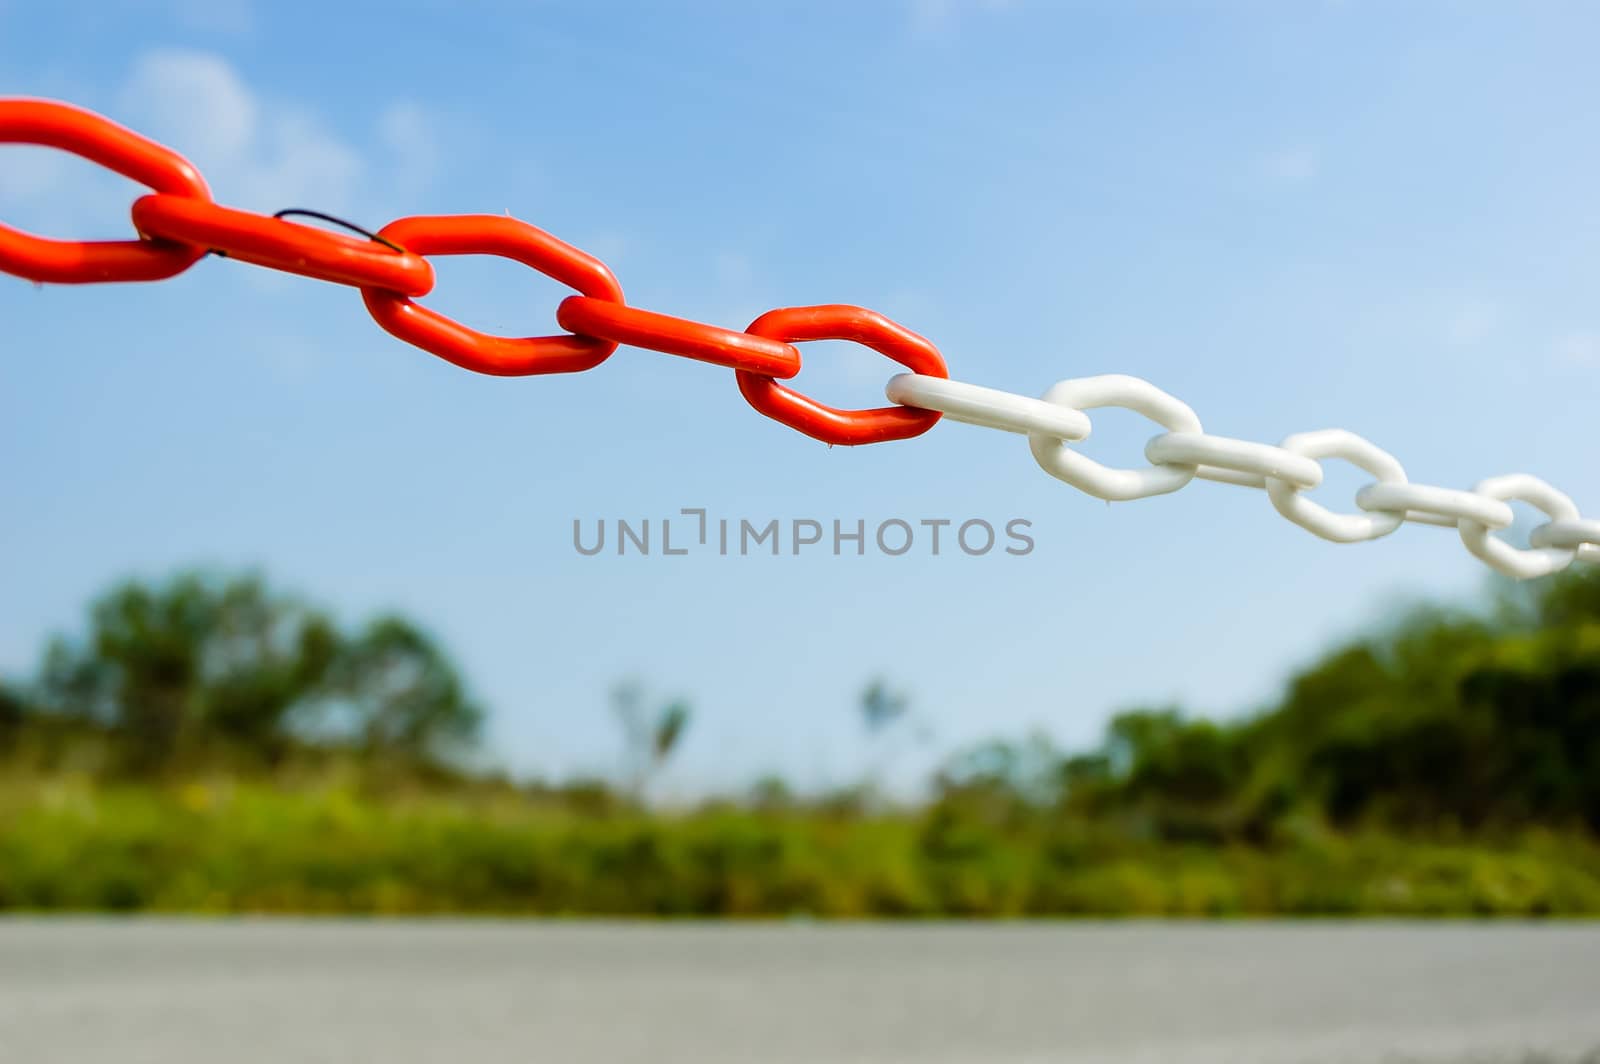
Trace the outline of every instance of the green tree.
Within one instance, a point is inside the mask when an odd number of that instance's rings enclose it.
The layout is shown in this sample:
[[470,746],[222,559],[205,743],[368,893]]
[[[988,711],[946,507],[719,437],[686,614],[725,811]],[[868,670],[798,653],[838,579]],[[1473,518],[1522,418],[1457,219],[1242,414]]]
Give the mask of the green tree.
[[318,687],[336,654],[337,636],[325,616],[291,599],[271,593],[258,578],[250,576],[223,581],[187,573],[155,587],[129,581],[91,605],[88,631],[81,639],[53,639],[45,653],[36,685],[36,701],[45,713],[99,724],[115,736],[120,767],[135,772],[156,771],[184,760],[241,752],[272,762],[283,755],[291,735],[288,718]]
[[1134,815],[1162,835],[1238,835],[1264,839],[1286,821],[1309,818],[1341,830],[1364,826],[1408,832],[1478,831],[1531,825],[1600,827],[1600,572],[1580,572],[1505,594],[1484,614],[1430,607],[1404,611],[1387,629],[1333,648],[1291,679],[1278,703],[1257,716],[1221,721],[1188,718],[1176,709],[1127,713],[1112,719],[1100,749],[1063,764],[1066,804],[1085,817]]
[[228,577],[186,573],[153,585],[130,580],[91,604],[86,633],[74,638],[59,637],[49,642],[23,705],[37,718],[95,729],[106,737],[116,770],[148,775],[219,761],[270,766],[312,744],[349,744],[353,735],[366,751],[400,751],[421,757],[437,756],[476,737],[482,714],[462,696],[460,680],[442,651],[410,624],[394,617],[376,622],[354,638],[344,637],[322,611],[271,589],[256,575]]
[[331,669],[326,688],[349,714],[363,752],[369,755],[423,761],[449,760],[477,742],[483,723],[483,711],[468,698],[456,669],[444,652],[420,628],[403,618],[388,615],[371,623],[357,636],[344,642]]
[[27,707],[20,691],[0,680],[0,754],[7,752],[15,742],[23,727],[27,712]]

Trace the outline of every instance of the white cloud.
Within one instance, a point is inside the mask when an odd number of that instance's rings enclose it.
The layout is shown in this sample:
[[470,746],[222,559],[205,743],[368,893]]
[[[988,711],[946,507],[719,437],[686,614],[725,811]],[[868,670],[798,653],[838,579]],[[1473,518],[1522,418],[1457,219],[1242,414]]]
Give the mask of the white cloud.
[[909,11],[912,30],[921,36],[938,36],[947,34],[954,30],[962,19],[970,13],[997,12],[1012,10],[1019,6],[1019,0],[910,0]]
[[1268,176],[1285,181],[1303,181],[1313,179],[1320,171],[1320,159],[1315,149],[1305,146],[1299,146],[1280,150],[1268,156],[1264,162],[1264,168]]
[[54,149],[25,145],[6,146],[0,168],[0,206],[8,223],[44,236],[58,238],[126,238],[129,233],[127,183],[105,171]]
[[432,118],[422,106],[410,101],[400,101],[390,105],[380,116],[377,127],[379,139],[392,158],[393,172],[401,176],[403,187],[409,190],[421,189],[431,182],[441,154]]
[[1558,359],[1569,364],[1583,366],[1600,366],[1600,331],[1590,331],[1585,330],[1570,333],[1558,339],[1555,345],[1555,352]]
[[24,146],[7,150],[4,166],[0,166],[0,203],[25,203],[41,197],[58,185],[68,160],[61,153],[45,149]]
[[1475,303],[1460,308],[1446,324],[1446,339],[1451,345],[1461,347],[1474,345],[1486,339],[1499,323],[1501,315],[1498,307],[1487,303]]
[[119,97],[123,114],[143,132],[169,144],[194,161],[222,201],[259,210],[306,205],[337,211],[348,203],[367,166],[358,151],[327,129],[314,114],[259,99],[227,61],[211,53],[162,49],[141,55]]
[[256,25],[256,13],[251,0],[171,0],[171,13],[178,24],[188,29],[232,35],[244,35],[253,31]]
[[[219,203],[264,212],[303,207],[351,217],[352,222],[377,227],[394,215],[421,213],[420,202],[445,156],[435,132],[438,124],[426,108],[408,101],[389,102],[357,139],[347,136],[314,111],[258,93],[225,58],[207,51],[161,49],[141,53],[103,111],[114,120],[190,159],[201,172]],[[129,193],[141,194],[128,183],[103,169],[50,148],[8,146],[0,173],[0,205],[10,222],[30,231],[61,238],[117,238],[127,235]],[[62,96],[88,100],[102,94],[87,89]]]

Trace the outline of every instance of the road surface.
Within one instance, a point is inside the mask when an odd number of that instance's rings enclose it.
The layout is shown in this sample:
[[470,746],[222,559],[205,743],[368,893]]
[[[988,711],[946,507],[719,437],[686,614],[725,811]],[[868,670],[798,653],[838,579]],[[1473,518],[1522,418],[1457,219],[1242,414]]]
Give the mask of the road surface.
[[1600,925],[1241,924],[767,925],[422,922],[0,920],[0,1061],[33,1064],[273,1064],[376,1061],[386,1064],[580,1062],[899,1064],[903,1062],[1305,1064],[1600,1064]]

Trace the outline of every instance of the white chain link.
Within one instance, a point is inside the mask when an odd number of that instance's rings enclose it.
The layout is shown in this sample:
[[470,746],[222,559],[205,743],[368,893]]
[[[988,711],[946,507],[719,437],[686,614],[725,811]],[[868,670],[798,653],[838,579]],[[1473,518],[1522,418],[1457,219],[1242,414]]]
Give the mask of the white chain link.
[[[1563,570],[1572,563],[1576,555],[1575,549],[1543,548],[1518,549],[1491,535],[1487,525],[1464,518],[1458,525],[1461,540],[1473,554],[1500,571],[1520,579],[1531,579]],[[1503,500],[1516,499],[1529,503],[1545,513],[1554,521],[1570,521],[1579,519],[1579,511],[1571,499],[1543,481],[1528,474],[1510,474],[1480,481],[1472,491],[1492,499]]]
[[1146,458],[1153,463],[1194,465],[1198,478],[1266,490],[1268,478],[1282,479],[1304,489],[1316,488],[1324,477],[1320,465],[1314,460],[1281,448],[1259,443],[1199,433],[1173,432],[1151,438],[1145,449]]
[[[1266,489],[1272,503],[1283,516],[1322,537],[1337,542],[1359,542],[1379,538],[1395,531],[1404,520],[1404,512],[1334,513],[1305,497],[1295,485],[1277,478],[1269,478]],[[1331,457],[1343,458],[1375,476],[1383,484],[1406,483],[1405,471],[1394,457],[1355,434],[1338,428],[1290,435],[1281,444],[1285,449],[1312,459]]]
[[[900,405],[938,411],[955,420],[1026,435],[1035,460],[1045,471],[1088,494],[1109,501],[1125,501],[1178,491],[1196,478],[1261,489],[1283,516],[1321,537],[1338,542],[1360,542],[1388,535],[1405,523],[1456,528],[1466,549],[1498,571],[1521,580],[1564,570],[1576,560],[1600,564],[1600,520],[1582,518],[1572,499],[1528,473],[1489,477],[1468,491],[1409,482],[1399,460],[1361,437],[1340,428],[1293,434],[1275,445],[1206,434],[1191,407],[1139,377],[1108,375],[1062,380],[1037,399],[936,377],[902,373],[888,382],[886,397]],[[1085,411],[1109,407],[1130,409],[1169,430],[1152,438],[1144,449],[1147,465],[1137,468],[1108,468],[1068,446],[1089,437],[1092,423]],[[1324,458],[1342,458],[1377,478],[1355,494],[1356,512],[1336,513],[1303,496],[1324,481]],[[1551,519],[1531,530],[1528,548],[1518,548],[1492,534],[1514,524],[1510,499],[1529,503]]]
[[1573,520],[1559,520],[1546,523],[1533,529],[1530,534],[1530,544],[1536,547],[1562,547],[1576,549],[1578,560],[1589,563],[1600,563],[1600,521],[1581,519]]
[[1357,506],[1370,511],[1403,511],[1408,521],[1442,527],[1456,528],[1461,520],[1473,521],[1495,530],[1509,527],[1514,521],[1514,513],[1506,503],[1473,492],[1414,484],[1390,482],[1372,484],[1361,489],[1356,496]]
[[[1102,499],[1124,501],[1173,492],[1185,486],[1198,472],[1194,466],[1151,465],[1138,469],[1108,468],[1069,448],[1062,439],[1040,432],[1029,432],[1029,444],[1035,459],[1044,470],[1078,489]],[[1123,375],[1108,375],[1065,380],[1051,387],[1042,398],[1045,402],[1077,410],[1115,406],[1140,412],[1171,431],[1198,434],[1203,431],[1198,417],[1187,405],[1141,379]]]
[[901,405],[939,411],[949,418],[967,423],[1026,435],[1037,431],[1067,441],[1080,441],[1090,436],[1090,419],[1080,411],[1032,398],[934,376],[906,373],[892,377],[886,387],[886,395],[892,401]]

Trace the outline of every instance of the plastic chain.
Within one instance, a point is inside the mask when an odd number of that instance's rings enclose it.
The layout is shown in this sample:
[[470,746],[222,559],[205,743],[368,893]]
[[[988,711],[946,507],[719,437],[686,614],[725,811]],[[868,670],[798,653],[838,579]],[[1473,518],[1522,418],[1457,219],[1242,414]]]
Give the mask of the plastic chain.
[[[1194,466],[1154,465],[1139,469],[1108,468],[1071,449],[1059,438],[1037,432],[1028,436],[1033,456],[1042,468],[1063,481],[1100,498],[1119,502],[1178,491],[1196,476]],[[1174,432],[1199,434],[1202,430],[1200,419],[1187,405],[1140,378],[1116,374],[1060,381],[1044,394],[1044,402],[1079,410],[1116,406],[1139,412]]]
[[[1171,493],[1199,478],[1264,490],[1280,514],[1324,539],[1351,543],[1387,536],[1405,523],[1454,527],[1467,550],[1501,573],[1522,579],[1550,574],[1579,561],[1600,562],[1600,520],[1584,519],[1568,496],[1526,473],[1492,477],[1468,491],[1409,482],[1397,459],[1360,437],[1340,429],[1293,434],[1276,445],[1207,434],[1192,408],[1145,380],[1120,374],[1063,380],[1038,399],[949,379],[943,356],[929,340],[869,309],[841,304],[775,309],[740,332],[628,306],[617,279],[601,261],[533,226],[507,216],[412,216],[355,236],[217,205],[201,175],[181,156],[98,115],[55,101],[0,98],[0,142],[53,147],[87,159],[151,189],[132,205],[132,221],[141,239],[97,242],[46,239],[0,224],[0,270],[38,283],[149,281],[177,275],[209,252],[269,268],[359,289],[371,317],[389,333],[465,369],[507,377],[593,369],[623,344],[734,369],[739,391],[756,411],[829,445],[855,445],[913,438],[944,418],[1026,436],[1035,461],[1047,472],[1095,498],[1117,501]],[[436,283],[429,255],[492,255],[513,259],[576,290],[555,309],[563,334],[508,338],[475,331],[418,302]],[[905,367],[884,388],[891,407],[838,410],[780,384],[801,372],[801,342],[825,339],[857,341]],[[1108,468],[1072,447],[1092,434],[1090,410],[1106,407],[1134,409],[1163,426],[1144,448],[1144,468]],[[1303,494],[1322,484],[1325,458],[1344,458],[1377,478],[1356,493],[1357,513],[1332,513]],[[1530,503],[1551,518],[1531,531],[1528,549],[1520,549],[1492,534],[1513,525],[1512,499]],[[284,211],[332,220],[314,211]]]
[[[1334,513],[1305,497],[1300,486],[1282,477],[1269,477],[1266,482],[1269,499],[1282,515],[1324,539],[1344,543],[1360,542],[1385,536],[1396,530],[1404,520],[1403,512],[1351,513]],[[1332,429],[1291,435],[1281,442],[1283,449],[1311,458],[1339,457],[1353,463],[1386,484],[1406,481],[1405,471],[1397,460],[1371,443],[1345,430]]]
[[1088,437],[1091,427],[1088,417],[1080,411],[1036,399],[939,377],[916,374],[900,374],[891,378],[885,388],[886,397],[897,404],[938,411],[953,420],[1024,435],[1038,433],[1069,441],[1080,441]]
[[1600,520],[1586,519],[1556,520],[1537,527],[1530,534],[1530,541],[1533,546],[1573,549],[1600,546]]
[[1514,514],[1506,503],[1477,493],[1431,486],[1391,481],[1368,485],[1357,492],[1356,503],[1362,510],[1373,511],[1404,512],[1406,521],[1454,528],[1462,521],[1472,521],[1494,530],[1508,528],[1514,522]]
[[791,344],[746,333],[741,333],[632,307],[618,302],[584,296],[571,296],[557,307],[557,321],[562,327],[576,333],[746,371],[770,377],[789,378],[799,373],[801,362],[799,351]]
[[[210,200],[209,188],[196,169],[185,158],[99,115],[63,103],[26,99],[0,101],[0,143],[28,144],[55,148],[82,157],[154,190],[201,201]],[[206,253],[203,247],[145,240],[101,241],[68,241],[43,238],[0,224],[0,270],[41,283],[71,284],[162,280],[183,272]]]
[[141,197],[131,207],[134,225],[145,236],[203,247],[234,259],[319,280],[358,287],[375,287],[417,298],[430,292],[435,281],[432,267],[421,256],[369,240],[330,232],[278,218],[250,213],[183,196],[160,194]]
[[[938,412],[899,406],[858,410],[839,410],[820,403],[755,372],[738,371],[739,390],[753,407],[770,417],[825,443],[851,445],[909,438],[924,433],[942,417]],[[774,310],[759,317],[745,330],[751,334],[785,342],[837,339],[858,342],[924,376],[947,377],[943,357],[930,341],[874,311],[847,305],[825,305]]]
[[[508,339],[473,330],[394,291],[371,287],[361,290],[367,309],[375,321],[389,333],[466,369],[502,377],[583,371],[597,366],[615,351],[617,342],[572,334]],[[422,216],[400,219],[382,228],[379,235],[420,255],[491,255],[512,259],[592,297],[622,302],[622,289],[610,270],[599,260],[529,224],[505,216],[467,215],[463,216]]]
[[[1560,571],[1572,563],[1576,555],[1576,548],[1542,547],[1521,550],[1491,535],[1488,525],[1464,518],[1459,525],[1459,534],[1463,543],[1473,554],[1501,571],[1522,579],[1529,579]],[[1523,501],[1546,513],[1553,523],[1579,520],[1579,510],[1570,498],[1542,480],[1527,474],[1512,474],[1486,479],[1475,486],[1474,492],[1492,499]]]
[[1145,449],[1146,458],[1153,463],[1194,466],[1197,478],[1265,490],[1268,477],[1287,480],[1303,490],[1319,486],[1323,477],[1322,469],[1315,461],[1280,447],[1201,433],[1171,432],[1151,439]]

